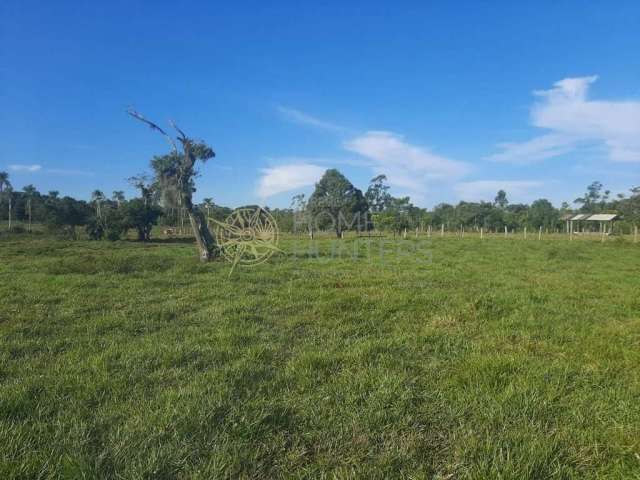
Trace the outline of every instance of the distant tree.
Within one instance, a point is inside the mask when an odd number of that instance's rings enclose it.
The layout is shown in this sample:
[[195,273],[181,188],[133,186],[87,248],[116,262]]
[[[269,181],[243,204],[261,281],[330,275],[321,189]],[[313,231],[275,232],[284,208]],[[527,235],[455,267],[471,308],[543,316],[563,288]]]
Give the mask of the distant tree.
[[76,228],[87,224],[91,216],[91,210],[85,202],[76,200],[70,197],[62,197],[64,198],[48,202],[46,205],[48,212],[46,218],[46,223],[50,229],[69,235],[73,238],[77,238]]
[[139,175],[128,178],[128,183],[139,191],[141,197],[145,203],[151,205],[154,197],[156,185],[150,182],[149,177],[145,174],[139,174]]
[[386,175],[382,174],[370,179],[370,184],[365,194],[365,198],[372,213],[378,213],[383,211],[391,202],[391,195],[388,193],[389,187],[386,183],[387,179]]
[[326,170],[324,175],[316,185],[315,189],[308,202],[308,206],[316,222],[325,227],[332,227],[339,239],[344,229],[355,226],[359,228],[366,223],[366,215],[368,206],[362,192],[353,185],[345,176],[335,169]]
[[499,190],[494,200],[494,205],[502,209],[506,208],[509,202],[508,201],[506,192],[503,190]]
[[619,208],[626,221],[632,225],[636,225],[640,224],[640,187],[635,187],[630,189],[631,195],[623,200],[619,202]]
[[390,197],[387,202],[385,209],[381,212],[375,214],[374,219],[381,230],[392,231],[394,235],[400,234],[406,229],[412,228],[415,224],[415,220],[411,214],[413,207],[409,197],[396,198]]
[[140,198],[135,198],[124,204],[124,225],[129,228],[134,228],[137,232],[139,241],[149,241],[151,236],[151,232],[154,225],[156,225],[162,211],[158,206],[151,204]]
[[205,162],[215,156],[214,150],[205,143],[194,141],[172,122],[172,127],[178,132],[177,139],[183,150],[179,152],[175,142],[162,128],[150,121],[134,110],[128,110],[129,115],[143,122],[166,137],[172,147],[172,152],[168,155],[164,156],[162,168],[154,168],[157,180],[166,187],[170,186],[175,189],[180,200],[180,207],[186,210],[198,248],[201,261],[207,261],[217,255],[218,251],[215,241],[208,228],[207,222],[202,213],[193,204],[192,197],[195,190],[195,184],[194,180],[197,174],[195,167],[197,161]]
[[292,210],[288,208],[283,209],[277,208],[271,209],[268,207],[263,207],[267,212],[271,214],[277,225],[280,232],[285,232],[294,233],[294,214]]
[[537,228],[543,227],[544,228],[554,228],[558,223],[560,215],[558,210],[553,206],[549,200],[545,199],[539,199],[532,203],[529,209],[529,222],[532,227]]
[[6,189],[11,187],[11,184],[9,180],[9,174],[5,171],[0,171],[0,193],[3,193]]
[[203,199],[202,205],[205,210],[207,213],[207,219],[210,217],[210,213],[215,204],[212,198],[207,197]]
[[2,196],[4,201],[6,201],[8,208],[8,230],[11,231],[12,229],[13,206],[14,204],[14,193],[13,189],[10,184],[4,186],[4,190]]
[[34,199],[38,194],[37,189],[32,185],[28,185],[23,188],[24,195],[26,200],[28,219],[28,231],[31,232],[32,230],[32,204]]
[[292,211],[293,219],[293,227],[294,231],[299,225],[304,225],[311,239],[313,236],[313,217],[308,207],[308,203],[303,193],[293,196],[290,207]]
[[[600,181],[594,181],[587,187],[587,191],[584,196],[575,199],[573,203],[580,205],[580,211],[586,213],[596,213],[602,206],[603,197],[602,193],[603,185]],[[605,192],[607,198],[608,198],[609,191]]]
[[92,192],[91,199],[93,205],[94,205],[96,213],[96,216],[99,220],[101,217],[101,207],[106,198],[103,192],[99,190],[95,190]]
[[452,205],[446,203],[442,203],[435,206],[433,213],[433,221],[435,225],[445,225],[448,229],[448,226],[455,223],[455,207]]
[[53,190],[48,192],[47,196],[52,199],[58,199],[59,197],[59,191]]
[[89,239],[94,240],[98,240],[107,239],[111,241],[119,240],[129,227],[125,222],[123,208],[127,203],[123,201],[120,208],[115,207],[111,204],[105,203],[101,211],[101,217],[99,218],[94,215],[90,216],[85,227]]
[[114,191],[112,195],[112,199],[115,203],[116,201],[117,208],[120,208],[122,204],[125,200],[125,195],[123,191]]
[[7,203],[8,209],[8,229],[11,230],[11,218],[12,214],[13,194],[12,188],[11,184],[9,180],[9,173],[2,171],[0,174],[0,201]]

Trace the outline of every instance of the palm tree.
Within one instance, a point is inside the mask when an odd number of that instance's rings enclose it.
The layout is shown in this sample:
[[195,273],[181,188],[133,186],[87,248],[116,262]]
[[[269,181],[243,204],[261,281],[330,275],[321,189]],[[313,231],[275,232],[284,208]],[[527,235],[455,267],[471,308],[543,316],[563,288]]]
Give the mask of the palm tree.
[[207,220],[210,216],[210,209],[215,205],[212,198],[204,198],[203,200],[203,204],[207,212]]
[[12,229],[12,216],[13,190],[11,186],[12,185],[5,185],[4,192],[4,193],[8,198],[8,230],[11,231]]
[[37,195],[37,189],[32,185],[28,185],[23,188],[24,195],[27,201],[27,210],[29,222],[28,225],[28,232],[30,233],[32,229],[32,199]]
[[104,193],[103,192],[99,190],[95,190],[92,194],[92,202],[95,204],[96,208],[96,216],[99,220],[101,217],[101,204],[105,199]]
[[12,199],[11,184],[9,181],[9,174],[4,171],[0,171],[0,201],[4,197],[8,197],[9,213],[9,230],[11,230],[11,221]]
[[112,200],[116,202],[117,203],[117,207],[120,208],[121,204],[125,201],[125,196],[123,191],[114,191],[112,195]]
[[5,189],[11,188],[11,184],[9,181],[9,174],[5,171],[0,171],[0,193],[4,192]]

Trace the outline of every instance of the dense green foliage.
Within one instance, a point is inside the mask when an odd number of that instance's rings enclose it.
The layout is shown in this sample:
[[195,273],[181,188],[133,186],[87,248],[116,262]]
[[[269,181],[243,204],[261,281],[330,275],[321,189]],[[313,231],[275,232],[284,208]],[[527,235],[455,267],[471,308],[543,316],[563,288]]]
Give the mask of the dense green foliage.
[[365,230],[365,219],[368,209],[367,203],[361,191],[355,187],[349,180],[336,169],[328,169],[316,185],[313,193],[309,199],[307,207],[311,214],[312,228],[324,230],[330,229],[334,231],[339,239],[344,230]]
[[[547,199],[538,199],[529,205],[509,203],[507,192],[498,192],[494,202],[460,202],[456,205],[442,203],[429,210],[414,206],[409,197],[396,198],[390,195],[385,175],[375,177],[364,194],[336,170],[328,170],[318,183],[314,192],[307,201],[303,195],[295,195],[290,208],[267,208],[277,221],[280,230],[286,233],[319,230],[333,230],[339,237],[343,231],[379,230],[398,233],[407,230],[445,227],[446,231],[467,230],[501,232],[506,228],[511,231],[527,228],[532,231],[542,228],[548,232],[563,231],[566,226],[565,218],[576,213],[619,213],[622,219],[616,222],[614,233],[631,233],[636,225],[640,225],[640,187],[632,188],[628,197],[621,193],[614,197],[598,181],[588,185],[585,195],[573,201],[577,208],[571,209],[567,203],[556,209]],[[28,224],[30,219],[35,223],[46,223],[55,231],[75,236],[77,228],[85,225],[91,239],[120,238],[130,227],[139,231],[136,225],[117,219],[120,215],[113,212],[127,205],[123,192],[115,191],[110,199],[99,190],[94,191],[90,203],[65,197],[61,199],[57,190],[43,194],[30,184],[21,191],[13,191],[7,172],[0,172],[0,221],[7,222],[10,204],[12,220]],[[175,178],[178,166],[179,155],[171,154],[154,158],[151,163],[154,173],[151,179],[143,175],[131,178],[130,182],[139,192],[139,198],[155,206],[152,225],[178,226],[185,234],[188,222],[186,209],[181,201]],[[197,216],[223,221],[233,210],[216,204],[210,197],[193,207]],[[205,144],[196,143],[197,159],[206,160],[211,153]],[[194,188],[192,176],[185,188],[193,193]],[[114,215],[113,221],[104,223],[104,215]],[[599,225],[595,223],[589,226],[597,231]],[[143,233],[138,237],[149,239],[149,235]]]
[[[201,264],[193,257],[191,244],[70,241],[25,234],[0,237],[0,478],[302,478],[611,479],[634,478],[640,469],[640,382],[638,245],[622,241],[598,242],[436,238],[424,245],[431,261],[418,262],[407,246],[417,245],[414,240],[387,241],[385,255],[367,256],[354,240],[318,242],[318,255],[277,256],[259,267],[237,270],[230,279],[225,262]],[[345,246],[338,258],[330,259],[334,243]],[[287,253],[294,249],[293,239],[280,243]]]

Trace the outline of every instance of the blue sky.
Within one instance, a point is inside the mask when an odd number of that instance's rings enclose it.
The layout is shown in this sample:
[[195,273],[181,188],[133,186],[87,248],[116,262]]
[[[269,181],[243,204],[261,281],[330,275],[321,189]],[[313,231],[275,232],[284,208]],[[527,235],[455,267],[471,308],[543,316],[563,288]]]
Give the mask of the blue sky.
[[130,191],[125,178],[147,170],[150,156],[167,151],[163,138],[124,114],[129,104],[164,126],[172,118],[191,136],[209,141],[218,156],[202,168],[196,198],[211,197],[219,204],[234,206],[250,203],[287,206],[293,193],[309,193],[324,168],[338,167],[362,190],[376,173],[387,173],[395,195],[410,195],[416,204],[429,207],[441,201],[491,200],[499,188],[505,188],[513,202],[548,197],[555,203],[576,198],[593,179],[617,193],[640,183],[640,2],[623,2],[334,2],[30,2],[9,0],[0,5],[0,170],[8,170],[16,188],[33,182],[41,191],[53,190],[87,199],[93,189]]

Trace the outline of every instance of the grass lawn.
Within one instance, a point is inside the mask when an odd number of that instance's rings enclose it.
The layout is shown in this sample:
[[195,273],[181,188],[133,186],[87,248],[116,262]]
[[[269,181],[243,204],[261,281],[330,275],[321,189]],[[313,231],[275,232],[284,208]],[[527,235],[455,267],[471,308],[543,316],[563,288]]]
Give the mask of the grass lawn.
[[[67,242],[39,235],[0,236],[0,479],[27,478],[367,478],[505,479],[552,478],[640,478],[640,245],[624,242],[435,238],[414,255],[405,247],[416,242],[402,239],[399,254],[390,239],[383,256],[362,247],[352,256],[355,240],[344,240],[344,255],[330,259],[331,241],[320,240],[319,255],[280,255],[255,268],[237,268],[230,279],[228,263],[199,264],[193,245],[187,243]],[[288,253],[297,248],[290,239],[280,245]]]

